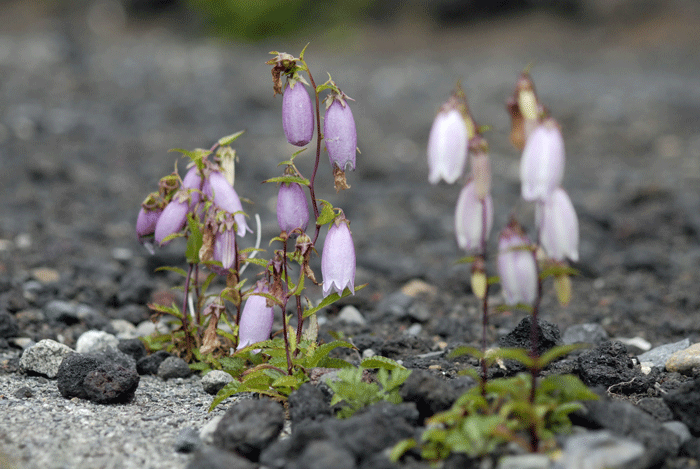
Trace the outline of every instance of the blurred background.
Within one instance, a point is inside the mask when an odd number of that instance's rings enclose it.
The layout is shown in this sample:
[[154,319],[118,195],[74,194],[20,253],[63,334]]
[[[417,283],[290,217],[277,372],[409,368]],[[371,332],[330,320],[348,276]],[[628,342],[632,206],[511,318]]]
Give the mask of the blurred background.
[[[249,213],[261,213],[266,236],[275,232],[275,188],[258,182],[277,174],[277,163],[297,150],[286,143],[281,126],[281,97],[273,97],[268,60],[271,49],[297,54],[310,42],[306,57],[318,83],[330,73],[340,88],[356,100],[351,104],[358,127],[358,170],[348,178],[353,189],[335,195],[324,153],[317,190],[343,209],[352,221],[362,266],[369,277],[377,274],[399,282],[416,276],[439,282],[455,273],[445,265],[459,256],[453,234],[453,212],[460,186],[428,186],[425,149],[432,118],[460,79],[478,123],[489,125],[496,198],[500,198],[496,226],[501,226],[519,201],[518,154],[508,143],[509,118],[503,107],[521,70],[529,65],[541,99],[562,125],[568,155],[565,184],[582,220],[582,267],[593,277],[620,262],[602,229],[618,228],[621,237],[640,223],[610,215],[626,196],[646,186],[678,192],[682,211],[700,228],[698,185],[700,178],[699,2],[692,0],[530,0],[508,1],[466,0],[397,1],[223,0],[1,0],[0,11],[0,240],[29,266],[47,265],[61,269],[86,259],[121,259],[136,263],[146,256],[132,233],[139,204],[177,159],[168,149],[208,147],[220,137],[245,128],[247,134],[236,142],[241,160],[237,172],[238,193],[255,201]],[[177,256],[179,248],[168,247],[159,256]],[[299,168],[310,173],[310,156]]]

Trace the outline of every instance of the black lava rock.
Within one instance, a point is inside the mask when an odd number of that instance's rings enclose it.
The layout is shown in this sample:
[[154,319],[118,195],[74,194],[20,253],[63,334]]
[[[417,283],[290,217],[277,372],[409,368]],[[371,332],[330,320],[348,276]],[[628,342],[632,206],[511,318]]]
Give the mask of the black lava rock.
[[192,373],[187,363],[182,358],[171,356],[162,361],[158,368],[157,374],[161,379],[166,380],[176,378],[188,378]]
[[330,405],[323,392],[311,383],[304,383],[301,387],[290,395],[288,399],[289,412],[291,420],[293,426],[307,419],[318,420],[323,420],[330,417],[332,413]]
[[187,467],[187,469],[257,469],[258,465],[234,453],[208,445],[197,451]]
[[677,419],[686,424],[691,432],[697,436],[700,434],[700,378],[684,383],[676,390],[663,395],[663,399]]
[[627,350],[623,343],[615,341],[605,342],[590,350],[584,352],[578,357],[579,373],[581,380],[588,386],[603,386],[608,387],[617,383],[630,381],[634,378],[636,374],[633,369],[633,363],[631,359],[627,354]]
[[120,403],[126,403],[132,400],[139,383],[139,377],[134,368],[126,368],[112,361],[105,361],[104,355],[96,354],[84,354],[72,353],[65,358],[58,369],[57,382],[60,393],[66,398],[76,397],[103,404]]
[[[521,348],[529,351],[531,348],[531,337],[532,317],[529,315],[522,319],[518,325],[510,332],[498,340],[498,346],[504,348]],[[561,337],[559,328],[554,324],[538,318],[537,324],[538,328],[537,349],[539,356],[543,355],[547,351],[561,343]]]
[[157,374],[159,367],[164,360],[172,355],[167,352],[161,350],[156,352],[137,361],[137,371],[139,375],[153,375]]
[[15,319],[15,318],[6,311],[0,311],[0,338],[9,338],[16,337],[19,333],[19,328]]
[[634,439],[643,444],[645,448],[644,463],[641,467],[647,468],[654,467],[670,457],[677,455],[680,447],[680,438],[672,431],[666,428],[656,419],[627,401],[617,400],[609,400],[604,398],[597,401],[584,401],[585,411],[572,416],[572,423],[591,428],[604,428],[620,435]]
[[219,448],[237,453],[253,461],[257,461],[261,452],[275,440],[283,428],[285,417],[283,409],[278,403],[267,399],[252,399],[239,401],[228,410],[219,423],[213,437],[213,444]]
[[137,362],[143,358],[146,357],[147,353],[145,346],[141,340],[137,339],[126,339],[120,341],[118,345],[118,349],[125,354],[130,356]]
[[449,409],[454,402],[459,396],[458,391],[454,387],[425,370],[413,370],[401,388],[400,392],[401,396],[405,402],[414,402],[420,415],[420,420],[422,421],[438,412]]

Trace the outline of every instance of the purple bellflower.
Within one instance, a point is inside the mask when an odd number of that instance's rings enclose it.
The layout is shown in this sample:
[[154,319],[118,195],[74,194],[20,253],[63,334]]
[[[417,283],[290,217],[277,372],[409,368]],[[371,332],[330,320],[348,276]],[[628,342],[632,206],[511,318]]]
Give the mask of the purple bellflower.
[[536,213],[540,234],[540,241],[543,248],[548,257],[557,261],[563,261],[568,258],[574,262],[578,261],[579,228],[577,216],[570,198],[562,188],[557,188],[546,198],[542,204],[538,204]]
[[190,208],[193,208],[201,199],[201,192],[203,183],[201,175],[196,166],[189,169],[182,181],[182,189],[191,189],[190,194]]
[[526,141],[521,160],[520,169],[520,174],[522,185],[522,198],[528,201],[545,200],[561,183],[563,178],[565,159],[564,142],[559,127],[552,118],[546,120],[533,130]]
[[467,160],[468,150],[468,134],[466,122],[460,111],[455,108],[450,108],[444,105],[435,118],[429,136],[427,152],[428,156],[429,174],[428,179],[431,184],[436,184],[442,179],[451,184],[455,182],[462,175]]
[[[213,256],[212,260],[221,262],[224,274],[235,265],[236,257],[236,236],[232,226],[228,230],[223,224],[219,226],[219,231],[214,236]],[[217,273],[222,273],[217,271]]]
[[[267,299],[262,296],[253,294],[247,299],[242,311],[239,326],[239,339],[238,350],[249,345],[269,339],[272,329],[274,317],[274,308],[267,306]],[[259,282],[255,286],[254,293],[268,293],[268,288],[266,284]],[[259,349],[253,352],[258,353]]]
[[142,206],[138,214],[136,225],[136,233],[140,242],[145,237],[153,234],[158,220],[163,210],[161,209],[156,209],[152,210],[146,209]]
[[[482,243],[482,234],[484,227],[484,220],[486,224],[486,231],[483,235],[483,240],[487,239],[492,228],[493,222],[493,203],[490,193],[482,200],[479,199],[476,192],[476,183],[472,179],[461,191],[456,205],[455,222],[455,231],[459,247],[467,251],[476,250],[480,252],[483,248]],[[483,213],[483,204],[485,204],[486,214]]]
[[280,230],[290,234],[295,230],[305,232],[309,222],[309,210],[307,198],[301,185],[297,183],[282,183],[279,188],[277,203],[277,219]]
[[322,259],[323,293],[324,297],[329,295],[333,290],[342,295],[345,288],[349,288],[354,295],[354,284],[356,269],[356,258],[354,245],[348,221],[340,214],[331,224],[323,246]]
[[345,99],[334,98],[325,113],[323,131],[330,162],[332,168],[336,167],[343,171],[347,171],[348,168],[355,170],[357,145],[357,136],[356,127],[353,115],[348,104]]
[[190,205],[188,196],[186,191],[180,190],[173,196],[171,201],[166,205],[157,221],[154,232],[154,240],[159,245],[164,245],[163,240],[167,237],[178,232],[182,231],[186,223]]
[[247,225],[241,202],[235,190],[228,182],[223,174],[218,171],[212,171],[204,183],[203,187],[203,191],[206,196],[210,198],[217,207],[234,215],[234,219],[237,225],[237,232],[238,236],[243,237],[247,231],[252,232]]
[[314,126],[314,115],[312,103],[309,95],[303,83],[299,81],[291,81],[286,86],[283,96],[282,111],[282,120],[284,132],[288,142],[296,146],[305,146],[310,142],[313,136]]
[[497,267],[505,300],[508,305],[524,304],[533,305],[537,297],[538,285],[538,273],[534,255],[531,249],[529,240],[518,223],[513,221],[501,231],[499,239]]

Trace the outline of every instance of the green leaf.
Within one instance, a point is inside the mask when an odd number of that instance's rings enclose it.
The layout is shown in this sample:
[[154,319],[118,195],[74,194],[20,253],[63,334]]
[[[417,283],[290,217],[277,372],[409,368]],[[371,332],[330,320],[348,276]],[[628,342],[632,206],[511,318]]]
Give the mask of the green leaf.
[[389,358],[382,356],[376,356],[363,359],[359,366],[362,368],[368,369],[373,369],[377,368],[381,369],[392,370],[398,369],[405,370],[406,368],[395,361]]
[[455,260],[455,264],[463,264],[475,262],[476,256],[467,256],[461,258],[456,261]]
[[350,348],[354,348],[354,346],[348,342],[344,341],[336,340],[335,341],[321,345],[314,351],[313,355],[309,357],[305,360],[306,368],[312,368],[317,367],[320,362],[334,349],[340,347]]
[[570,345],[558,346],[552,348],[543,354],[537,361],[538,366],[541,368],[545,367],[550,363],[559,358],[569,354],[571,352],[578,349],[584,348],[587,346],[584,344],[574,344]]
[[401,441],[394,446],[391,451],[389,457],[390,460],[395,463],[408,451],[412,449],[417,446],[416,440],[412,438]]
[[484,354],[482,351],[474,347],[468,346],[460,346],[451,351],[447,358],[455,358],[466,355],[469,355],[475,358],[479,359],[483,358]]
[[183,276],[183,277],[187,277],[187,273],[184,269],[176,267],[170,266],[161,266],[155,269],[156,272],[163,271],[169,271],[174,272]]
[[203,243],[203,235],[200,229],[198,220],[196,221],[193,214],[188,214],[188,225],[190,232],[190,234],[187,240],[186,255],[187,262],[190,264],[199,264],[199,252]]
[[263,181],[263,183],[268,183],[272,182],[277,183],[297,183],[302,185],[309,186],[310,182],[308,179],[290,175],[284,175],[286,176],[274,177]]
[[319,202],[321,203],[321,212],[318,217],[316,221],[316,226],[322,226],[333,221],[335,219],[336,215],[332,205],[328,202],[319,198]]
[[528,369],[532,368],[535,364],[535,360],[530,356],[529,352],[523,349],[515,348],[502,348],[494,350],[493,357],[495,357],[514,360],[520,363]]
[[196,149],[191,151],[189,150],[175,148],[168,151],[171,152],[178,152],[184,156],[188,157],[193,161],[197,161],[209,155],[209,150],[203,149]]
[[278,378],[271,383],[271,386],[275,388],[284,386],[296,389],[301,385],[298,378],[294,376],[286,376],[282,376]]
[[233,134],[223,137],[218,140],[218,144],[221,146],[227,146],[229,145],[239,138],[245,131],[244,129]]
[[[303,318],[306,318],[326,307],[341,299],[346,297],[352,294],[349,289],[346,288],[343,292],[342,296],[337,293],[334,293],[326,297],[315,307],[305,310],[303,314]],[[367,286],[367,284],[363,284],[355,287],[354,292],[358,292],[359,291]]]
[[234,380],[225,385],[217,394],[211,404],[209,410],[210,413],[216,406],[227,398],[237,393],[241,383],[238,381]]
[[322,366],[326,368],[332,368],[341,369],[354,368],[354,366],[348,362],[342,359],[338,358],[328,357],[327,356],[319,362],[319,366]]

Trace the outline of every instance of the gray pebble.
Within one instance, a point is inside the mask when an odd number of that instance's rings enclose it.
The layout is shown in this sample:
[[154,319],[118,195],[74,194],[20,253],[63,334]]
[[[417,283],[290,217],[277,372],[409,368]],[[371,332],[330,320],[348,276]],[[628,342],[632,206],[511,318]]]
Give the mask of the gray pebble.
[[667,371],[672,372],[687,373],[692,372],[693,368],[700,367],[700,343],[697,343],[677,352],[673,353],[666,362],[665,366]]
[[201,446],[202,442],[197,429],[193,427],[186,427],[181,430],[176,437],[175,446],[175,450],[180,453],[190,453],[196,451]]
[[360,312],[353,305],[348,305],[343,307],[339,314],[338,319],[342,322],[349,324],[365,325],[366,321]]
[[221,370],[213,370],[208,373],[202,377],[202,384],[204,391],[209,394],[214,395],[218,393],[224,386],[233,380],[233,378],[230,374],[225,372]]
[[651,362],[656,367],[663,368],[668,360],[675,352],[686,349],[690,346],[690,342],[687,338],[681,341],[656,347],[638,356],[639,362]]
[[81,353],[87,353],[100,351],[109,348],[117,348],[119,344],[119,339],[113,335],[103,331],[93,330],[89,330],[82,334],[78,339],[76,343],[76,352]]
[[166,380],[174,378],[188,378],[192,373],[187,363],[182,358],[172,356],[167,358],[159,365],[157,374],[161,379]]
[[20,367],[25,371],[44,375],[52,379],[56,377],[59,368],[64,358],[74,351],[71,348],[65,345],[50,339],[45,339],[26,349],[25,349],[19,361]]
[[604,328],[601,325],[592,323],[574,325],[566,329],[562,337],[562,342],[566,345],[581,343],[596,345],[608,340],[608,335]]
[[604,468],[611,469],[627,467],[637,467],[632,464],[644,457],[644,446],[636,441],[616,436],[605,430],[601,430],[573,436],[567,439],[563,447],[563,455],[555,465],[555,469],[575,469]]

